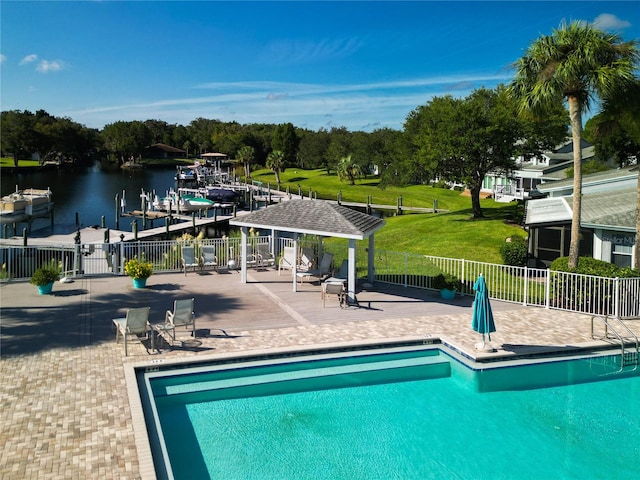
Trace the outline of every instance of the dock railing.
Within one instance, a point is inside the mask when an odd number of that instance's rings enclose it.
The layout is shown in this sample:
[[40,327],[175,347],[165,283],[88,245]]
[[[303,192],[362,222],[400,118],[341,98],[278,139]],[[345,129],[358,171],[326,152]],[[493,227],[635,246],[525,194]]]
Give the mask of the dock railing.
[[[473,295],[473,284],[480,274],[484,276],[492,299],[580,313],[628,318],[640,316],[640,277],[628,278],[610,278],[525,267],[518,267],[467,260],[381,250],[376,250],[374,261],[375,283],[434,290],[434,277],[442,273],[456,276],[462,283],[461,295]],[[169,241],[141,241],[82,245],[0,246],[0,281],[24,281],[29,279],[37,267],[54,259],[59,262],[64,276],[70,277],[108,275],[124,275],[124,263],[135,256],[153,263],[154,273],[181,271],[181,251],[185,240]],[[217,257],[218,268],[240,268],[240,237],[193,240],[185,241],[194,247],[198,258],[203,246],[213,246]],[[266,244],[277,259],[284,246],[292,245],[293,240],[281,237],[276,241],[270,236],[251,236],[247,238],[251,251],[256,251],[256,243]],[[356,270],[359,278],[366,278],[368,270],[368,255],[364,248],[356,251]],[[321,247],[326,251],[333,254],[335,267],[348,257],[346,246],[328,244]],[[315,241],[302,240],[299,246],[313,247],[317,256],[321,244]]]

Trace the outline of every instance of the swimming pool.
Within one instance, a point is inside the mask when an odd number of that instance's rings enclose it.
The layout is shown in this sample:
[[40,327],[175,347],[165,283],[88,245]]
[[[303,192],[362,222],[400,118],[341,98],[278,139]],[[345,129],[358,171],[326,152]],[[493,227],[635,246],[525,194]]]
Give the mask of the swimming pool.
[[442,348],[426,345],[407,345],[377,349],[317,353],[300,357],[269,358],[140,373],[139,382],[147,387],[147,421],[158,478],[290,479],[485,478],[624,478],[637,476],[640,471],[640,382],[638,372],[620,371],[617,355],[504,366],[473,370],[462,363],[457,355]]

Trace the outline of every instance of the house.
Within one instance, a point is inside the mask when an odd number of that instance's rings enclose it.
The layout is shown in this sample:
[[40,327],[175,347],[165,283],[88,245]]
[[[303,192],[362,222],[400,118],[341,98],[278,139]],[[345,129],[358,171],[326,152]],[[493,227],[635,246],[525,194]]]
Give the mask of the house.
[[[515,200],[523,200],[540,196],[538,192],[538,186],[544,183],[558,181],[566,178],[566,170],[573,166],[573,142],[568,140],[550,152],[546,152],[539,156],[527,157],[519,157],[515,159],[517,168],[509,172],[491,172],[484,178],[482,192],[492,193],[495,201],[508,202]],[[595,148],[582,138],[581,144],[583,161],[588,161],[595,158]]]
[[178,148],[167,145],[163,143],[155,143],[145,148],[144,156],[148,158],[159,158],[163,159],[172,158],[178,158],[186,156],[186,151]]
[[[632,166],[583,176],[582,198],[580,255],[589,256],[621,266],[631,267],[634,263],[634,246],[637,239],[636,216],[638,189],[638,166]],[[527,200],[525,225],[529,232],[529,252],[533,258],[545,265],[549,265],[556,257],[568,256],[572,215],[573,178],[541,185],[537,189],[548,198]]]

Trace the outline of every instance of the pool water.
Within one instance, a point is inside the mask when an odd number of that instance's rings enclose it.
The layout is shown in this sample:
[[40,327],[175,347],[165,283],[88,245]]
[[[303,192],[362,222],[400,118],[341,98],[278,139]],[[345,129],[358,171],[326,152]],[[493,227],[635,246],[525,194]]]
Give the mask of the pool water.
[[[267,479],[425,479],[429,478],[486,479],[590,479],[635,478],[640,472],[640,376],[616,374],[615,358],[607,361],[579,360],[548,363],[541,365],[473,371],[437,350],[357,357],[248,368],[231,368],[222,372],[163,376],[151,380],[156,408],[174,478]],[[545,388],[525,389],[527,377],[536,386]],[[606,378],[611,380],[586,382],[594,378]]]

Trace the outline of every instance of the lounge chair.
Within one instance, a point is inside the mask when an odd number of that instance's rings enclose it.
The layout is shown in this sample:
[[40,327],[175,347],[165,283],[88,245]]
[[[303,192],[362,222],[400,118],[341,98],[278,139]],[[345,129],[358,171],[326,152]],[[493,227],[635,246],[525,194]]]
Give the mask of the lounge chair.
[[121,335],[124,339],[124,346],[125,356],[128,356],[127,337],[135,335],[137,339],[141,339],[150,340],[150,335],[151,327],[149,323],[149,317],[150,307],[141,307],[128,309],[124,318],[117,318],[112,320],[116,330],[116,343],[119,343],[119,338]]
[[194,304],[194,298],[185,299],[175,300],[173,311],[167,310],[166,312],[164,324],[155,324],[153,327],[159,332],[165,332],[170,336],[172,345],[176,339],[176,329],[179,327],[183,327],[187,330],[191,329],[191,335],[196,339]]
[[218,260],[216,255],[214,246],[203,246],[201,253],[200,265],[202,269],[209,267],[216,269],[218,265]]
[[328,279],[328,281],[337,280],[346,281],[348,278],[348,273],[349,266],[348,261],[346,258],[341,264],[341,265],[338,271],[332,277]]
[[341,308],[344,308],[346,305],[346,299],[344,282],[336,281],[331,281],[327,282],[323,282],[322,287],[321,296],[323,309],[325,306],[325,301],[328,296],[333,295],[337,295],[338,301]]
[[247,243],[245,251],[246,259],[246,264],[247,268],[257,268],[258,266],[258,257],[257,255],[253,253],[253,249],[252,245],[248,244]]
[[311,270],[313,268],[314,260],[314,253],[313,249],[309,248],[303,248],[301,252],[300,259],[297,270],[303,272]]
[[280,275],[282,270],[293,270],[294,266],[295,258],[295,251],[294,247],[284,247],[282,256],[278,263],[278,275]]
[[195,251],[193,246],[182,246],[182,256],[181,258],[182,266],[185,276],[188,268],[193,268],[194,270],[200,266],[198,262],[195,257]]
[[269,249],[269,244],[265,243],[261,243],[256,245],[257,254],[259,266],[265,268],[271,266],[275,266],[275,258],[273,254]]
[[329,275],[333,259],[333,254],[325,252],[317,269],[312,269],[302,272],[298,272],[297,276],[300,282],[306,279],[316,278],[322,280]]

